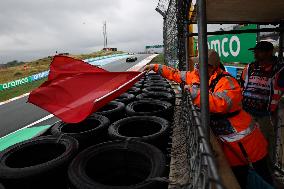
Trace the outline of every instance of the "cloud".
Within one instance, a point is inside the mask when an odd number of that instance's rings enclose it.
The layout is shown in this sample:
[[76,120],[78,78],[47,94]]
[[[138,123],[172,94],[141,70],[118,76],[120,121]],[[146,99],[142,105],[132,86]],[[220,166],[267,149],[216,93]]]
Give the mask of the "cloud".
[[53,54],[56,52],[86,53],[98,50],[103,47],[102,24],[105,19],[107,21],[108,31],[109,46],[128,51],[140,51],[144,50],[145,45],[162,43],[162,26],[163,22],[162,18],[155,10],[158,1],[148,0],[85,0],[81,1],[77,0],[1,0],[0,5],[0,63],[4,63],[11,60],[29,60]]

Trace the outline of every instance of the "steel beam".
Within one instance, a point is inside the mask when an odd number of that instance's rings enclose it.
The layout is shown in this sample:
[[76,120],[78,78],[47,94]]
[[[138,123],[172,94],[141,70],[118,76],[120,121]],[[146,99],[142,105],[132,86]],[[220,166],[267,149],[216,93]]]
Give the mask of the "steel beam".
[[[261,29],[255,29],[239,30],[222,31],[208,32],[207,31],[207,35],[216,35],[233,34],[238,34],[249,33],[266,32],[279,32],[284,31],[284,28],[263,28]],[[193,34],[188,33],[188,36],[198,36],[198,33],[191,33]]]

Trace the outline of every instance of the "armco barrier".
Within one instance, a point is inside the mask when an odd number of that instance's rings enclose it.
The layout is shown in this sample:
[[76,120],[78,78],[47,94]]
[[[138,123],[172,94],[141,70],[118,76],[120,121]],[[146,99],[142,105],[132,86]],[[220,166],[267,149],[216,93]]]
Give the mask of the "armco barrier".
[[16,80],[2,84],[0,84],[0,91],[12,88],[28,83],[32,82],[31,77],[30,75],[29,77],[27,77]]
[[[47,71],[41,72],[37,74],[32,75],[24,78],[22,78],[12,81],[2,84],[0,84],[0,91],[1,91],[9,89],[23,85],[29,83],[42,79],[48,76],[49,72],[49,70]],[[122,53],[124,54],[116,54],[105,56],[98,57],[94,58],[86,59],[84,61],[89,63],[91,64],[96,61],[106,59],[116,57],[129,55],[126,53]]]
[[16,80],[12,81],[2,84],[0,84],[0,91],[9,89],[20,86],[24,84],[30,83],[44,78],[48,76],[49,72],[50,71],[46,71],[36,74],[23,78]]

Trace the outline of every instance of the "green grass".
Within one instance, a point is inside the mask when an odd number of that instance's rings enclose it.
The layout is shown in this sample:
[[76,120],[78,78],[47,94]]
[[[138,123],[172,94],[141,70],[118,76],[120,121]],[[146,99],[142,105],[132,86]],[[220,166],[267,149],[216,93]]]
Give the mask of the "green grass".
[[164,54],[160,54],[154,58],[149,64],[165,64],[164,58]]
[[[52,60],[52,57],[47,57],[30,62],[26,62],[22,64],[9,67],[5,68],[0,68],[0,84],[19,79],[25,77],[45,71],[49,69],[50,64]],[[84,59],[92,58],[96,57],[109,55],[114,54],[119,54],[124,52],[119,51],[115,52],[109,51],[99,51],[92,53],[88,54],[74,55],[70,55],[70,57],[71,57],[83,60]],[[27,68],[26,70],[24,67],[25,65]]]
[[34,82],[22,85],[15,88],[13,88],[6,90],[0,92],[0,102],[16,97],[26,93],[28,93],[35,89],[39,86],[45,81],[48,79],[46,78]]

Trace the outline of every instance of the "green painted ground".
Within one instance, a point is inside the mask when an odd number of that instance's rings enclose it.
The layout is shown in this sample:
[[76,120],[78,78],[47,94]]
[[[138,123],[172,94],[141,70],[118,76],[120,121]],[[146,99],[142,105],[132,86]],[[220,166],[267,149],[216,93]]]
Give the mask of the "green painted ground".
[[1,138],[0,139],[0,151],[2,151],[11,146],[17,143],[22,142],[26,140],[30,139],[37,136],[42,133],[46,130],[52,126],[49,125],[45,125],[47,126],[41,126],[28,128],[20,130],[14,133],[12,133]]

